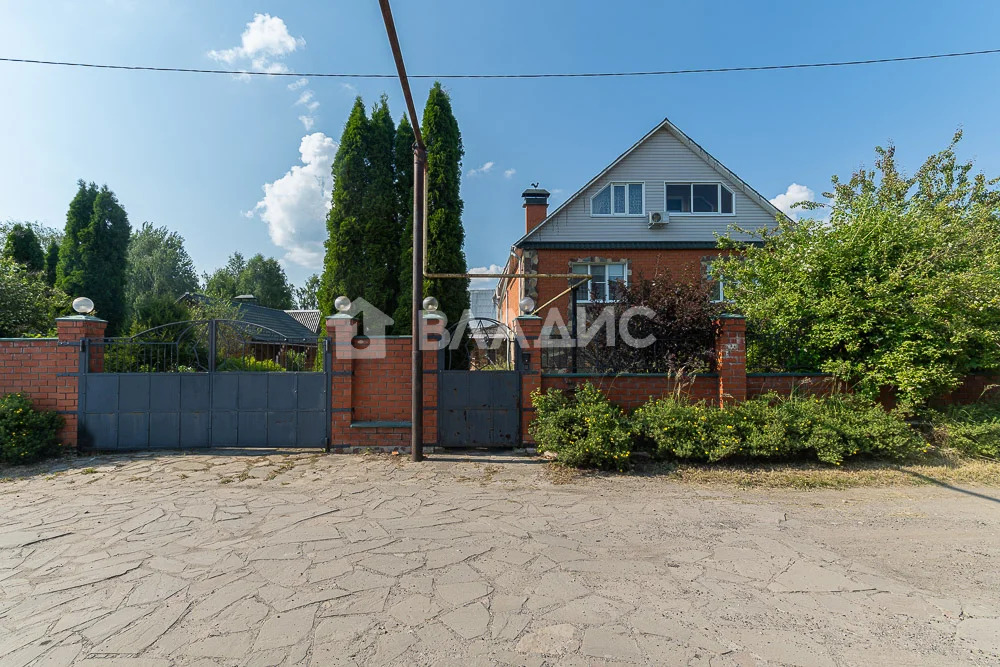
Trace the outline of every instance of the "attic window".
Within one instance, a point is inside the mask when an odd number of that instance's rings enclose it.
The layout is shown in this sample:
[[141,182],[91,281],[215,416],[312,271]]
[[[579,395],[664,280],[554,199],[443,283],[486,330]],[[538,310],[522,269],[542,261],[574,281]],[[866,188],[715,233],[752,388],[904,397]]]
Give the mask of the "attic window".
[[644,183],[610,183],[591,198],[591,216],[644,216]]
[[732,191],[720,183],[665,183],[665,192],[666,210],[671,213],[703,215],[732,215],[734,211],[734,196]]

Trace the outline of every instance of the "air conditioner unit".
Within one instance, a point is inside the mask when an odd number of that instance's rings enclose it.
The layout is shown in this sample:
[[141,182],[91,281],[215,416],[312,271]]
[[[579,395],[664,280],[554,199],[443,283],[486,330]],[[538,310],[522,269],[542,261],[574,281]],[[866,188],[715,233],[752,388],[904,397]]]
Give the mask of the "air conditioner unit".
[[664,228],[669,221],[669,213],[665,212],[652,211],[648,213],[648,227],[651,229],[657,229]]

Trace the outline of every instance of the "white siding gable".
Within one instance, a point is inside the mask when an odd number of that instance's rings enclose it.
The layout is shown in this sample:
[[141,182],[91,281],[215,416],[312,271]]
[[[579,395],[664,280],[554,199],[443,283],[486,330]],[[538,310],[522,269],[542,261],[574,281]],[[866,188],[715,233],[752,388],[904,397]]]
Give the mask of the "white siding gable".
[[[776,225],[774,208],[767,209],[747,185],[717,169],[705,158],[672,133],[666,123],[638,144],[616,164],[587,187],[569,200],[523,241],[535,242],[715,242],[716,233],[725,235],[734,223],[745,229]],[[735,215],[672,215],[664,228],[649,230],[646,217],[591,217],[591,197],[612,182],[644,182],[645,212],[665,210],[665,183],[720,182],[734,193]],[[744,235],[733,233],[734,238],[748,238]]]

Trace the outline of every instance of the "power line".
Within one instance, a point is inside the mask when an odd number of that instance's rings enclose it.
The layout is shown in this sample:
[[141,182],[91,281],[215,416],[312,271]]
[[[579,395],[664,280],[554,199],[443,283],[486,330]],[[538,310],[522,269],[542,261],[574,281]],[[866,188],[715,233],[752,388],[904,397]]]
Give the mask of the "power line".
[[[918,61],[995,54],[1000,53],[999,49],[995,49],[900,57],[826,62],[752,66],[615,72],[547,73],[486,74],[408,74],[411,79],[535,79],[635,77],[785,70],[855,66]],[[397,74],[383,73],[278,72],[125,65],[119,65],[0,57],[0,62],[98,69],[161,72],[213,74],[279,77],[335,78],[344,79],[395,79]]]

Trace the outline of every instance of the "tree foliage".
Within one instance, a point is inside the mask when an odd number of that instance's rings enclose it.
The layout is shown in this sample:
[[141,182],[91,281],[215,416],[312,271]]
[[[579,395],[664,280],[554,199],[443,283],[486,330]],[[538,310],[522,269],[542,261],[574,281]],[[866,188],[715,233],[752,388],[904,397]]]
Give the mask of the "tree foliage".
[[398,266],[398,291],[397,304],[392,316],[395,323],[392,331],[403,335],[411,333],[412,305],[413,184],[413,147],[414,141],[413,128],[404,114],[398,124],[394,141],[395,169],[394,187],[395,191],[396,219],[401,231]]
[[[428,173],[428,211],[427,268],[429,273],[467,273],[467,265],[464,249],[463,202],[460,196],[461,165],[464,152],[459,126],[453,114],[449,95],[443,89],[440,83],[436,81],[429,94],[422,118],[422,133],[427,149]],[[470,305],[469,279],[435,279],[425,281],[424,294],[436,297],[449,322],[457,322]]]
[[1000,194],[995,187],[998,181],[973,172],[972,162],[959,162],[954,151],[962,135],[957,133],[948,148],[928,158],[912,177],[902,174],[897,167],[894,146],[876,148],[875,170],[860,169],[845,183],[834,176],[830,219],[781,220],[774,232],[754,232],[764,243],[759,247],[723,239],[723,245],[743,253],[716,264],[715,269],[727,279],[727,291],[755,329],[780,333],[771,344],[773,357],[794,348],[817,361],[818,367],[854,384],[857,390],[871,397],[890,386],[904,404],[915,405],[955,388],[963,376],[972,371],[1000,368]]
[[384,94],[370,117],[367,150],[369,168],[364,201],[364,236],[363,249],[365,276],[364,298],[385,313],[391,314],[397,305],[398,295],[398,269],[401,228],[397,215],[398,210],[395,187],[395,143],[396,131],[387,103],[387,99]]
[[55,240],[50,240],[45,255],[45,275],[46,283],[50,286],[55,286],[56,282],[58,262],[59,262],[59,243]]
[[37,272],[43,271],[45,267],[45,256],[40,241],[31,227],[21,223],[17,223],[12,226],[5,239],[2,252],[3,256],[24,266],[28,271]]
[[78,192],[70,204],[57,272],[57,286],[66,293],[75,296],[87,296],[93,300],[96,314],[107,320],[109,334],[116,334],[123,327],[126,315],[125,296],[125,280],[128,244],[131,230],[127,215],[114,194],[106,185],[98,189],[94,183],[88,184],[81,180],[78,184]]
[[136,317],[143,303],[149,302],[163,303],[164,299],[175,300],[184,294],[198,289],[199,284],[194,264],[184,247],[184,239],[178,233],[169,231],[166,227],[154,227],[152,223],[144,222],[139,230],[134,233],[129,242],[126,281],[126,304],[130,317]]
[[346,295],[355,298],[364,294],[364,266],[362,261],[364,226],[364,198],[367,187],[368,169],[366,154],[368,142],[369,124],[360,95],[355,102],[344,129],[332,167],[333,180],[332,205],[327,218],[328,237],[319,299],[320,307],[325,315],[334,311],[333,302],[339,295]]
[[240,252],[235,252],[229,258],[226,265],[209,274],[204,274],[205,290],[208,295],[225,300],[241,295],[253,295],[260,306],[284,310],[293,308],[292,290],[284,270],[274,258],[265,258],[260,252],[246,261]]
[[314,274],[307,278],[301,287],[294,288],[294,293],[296,308],[304,310],[314,310],[319,308],[318,299],[318,295],[320,287],[320,279],[318,275]]
[[[718,333],[717,319],[722,310],[720,304],[710,301],[710,287],[704,282],[693,283],[674,280],[668,272],[663,272],[650,279],[640,278],[619,287],[616,300],[611,304],[592,304],[587,308],[588,320],[595,323],[608,308],[612,316],[607,319],[616,336],[609,345],[608,326],[602,327],[592,341],[578,351],[578,362],[581,367],[607,372],[668,373],[691,373],[711,371],[715,356],[715,340]],[[653,344],[638,346],[620,338],[621,324],[627,319],[628,335],[636,341],[651,340]]]
[[24,266],[6,257],[0,257],[0,338],[43,334],[50,331],[54,326],[53,318],[61,314],[69,305],[69,299],[64,293],[47,285],[41,274],[28,271]]

